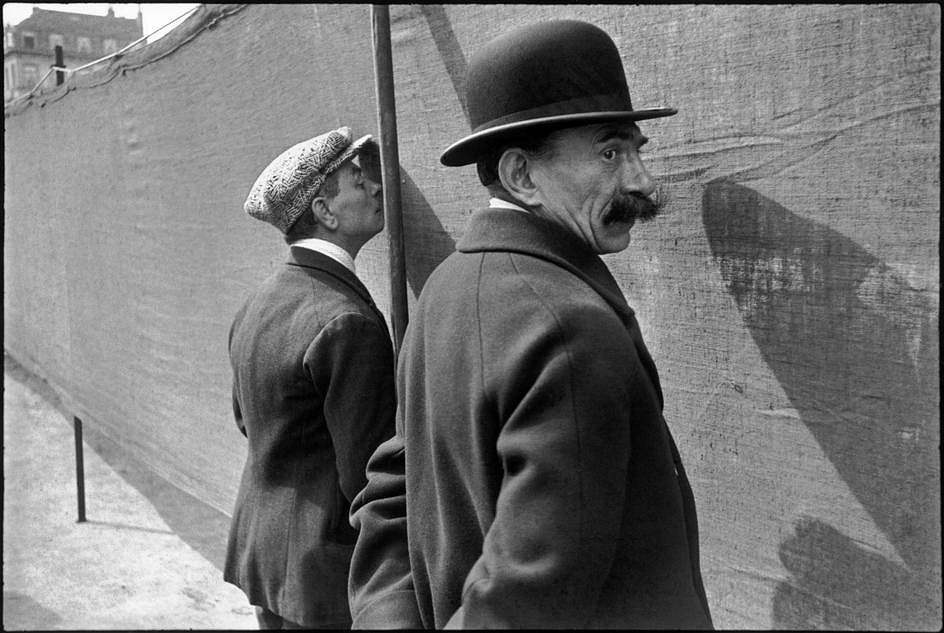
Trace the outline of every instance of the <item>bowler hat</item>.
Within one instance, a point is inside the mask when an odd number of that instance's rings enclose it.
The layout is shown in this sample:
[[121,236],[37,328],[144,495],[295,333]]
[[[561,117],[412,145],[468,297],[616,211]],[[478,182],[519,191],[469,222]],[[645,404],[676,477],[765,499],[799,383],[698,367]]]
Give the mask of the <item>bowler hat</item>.
[[439,160],[446,166],[458,166],[475,162],[481,155],[501,142],[535,128],[570,126],[610,120],[640,120],[674,115],[678,110],[670,108],[633,109],[619,51],[607,33],[595,25],[573,20],[555,20],[522,27],[491,40],[470,59],[465,85],[466,97],[471,133],[446,149]]

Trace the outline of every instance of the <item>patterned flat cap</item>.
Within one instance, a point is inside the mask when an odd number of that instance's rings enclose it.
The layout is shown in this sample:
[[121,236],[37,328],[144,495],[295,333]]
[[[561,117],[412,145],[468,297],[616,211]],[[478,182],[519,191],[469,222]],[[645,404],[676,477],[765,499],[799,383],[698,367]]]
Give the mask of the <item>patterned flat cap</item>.
[[343,163],[368,147],[376,153],[376,144],[370,135],[366,135],[352,142],[352,130],[345,126],[297,144],[286,150],[270,163],[257,178],[244,204],[244,210],[251,216],[274,225],[285,234],[309,205],[329,175]]

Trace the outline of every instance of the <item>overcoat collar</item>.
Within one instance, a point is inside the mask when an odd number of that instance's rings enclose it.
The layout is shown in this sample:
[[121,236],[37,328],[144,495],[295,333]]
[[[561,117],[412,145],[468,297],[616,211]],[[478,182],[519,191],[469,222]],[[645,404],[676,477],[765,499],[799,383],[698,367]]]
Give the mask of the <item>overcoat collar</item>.
[[379,314],[380,314],[368,290],[353,272],[332,258],[313,250],[301,247],[291,246],[288,265],[321,271],[338,279],[350,287],[360,296]]
[[617,283],[601,258],[591,250],[577,237],[558,225],[530,213],[488,208],[476,212],[470,219],[466,232],[456,247],[461,252],[516,252],[544,259],[566,269],[586,282],[610,304],[624,322],[633,317],[634,311],[627,303]]
[[656,367],[644,343],[632,309],[628,304],[617,283],[601,258],[584,244],[580,239],[563,228],[533,214],[496,208],[489,208],[475,212],[471,218],[464,235],[457,244],[459,252],[515,252],[540,258],[555,264],[571,272],[593,288],[614,310],[627,329],[637,348],[637,352],[655,387],[661,405],[663,397]]

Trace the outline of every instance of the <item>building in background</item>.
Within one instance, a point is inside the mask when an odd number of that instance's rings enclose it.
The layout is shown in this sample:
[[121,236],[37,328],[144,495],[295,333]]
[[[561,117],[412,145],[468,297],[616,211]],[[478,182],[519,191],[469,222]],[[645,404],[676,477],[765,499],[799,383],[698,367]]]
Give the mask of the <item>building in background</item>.
[[[115,17],[113,10],[109,7],[107,15],[99,16],[34,8],[32,15],[16,25],[4,25],[4,104],[32,90],[55,61],[55,45],[61,45],[63,49],[64,65],[68,67],[78,67],[117,51],[143,36],[143,25],[140,7],[137,19]],[[55,86],[55,74],[46,79],[43,87]]]

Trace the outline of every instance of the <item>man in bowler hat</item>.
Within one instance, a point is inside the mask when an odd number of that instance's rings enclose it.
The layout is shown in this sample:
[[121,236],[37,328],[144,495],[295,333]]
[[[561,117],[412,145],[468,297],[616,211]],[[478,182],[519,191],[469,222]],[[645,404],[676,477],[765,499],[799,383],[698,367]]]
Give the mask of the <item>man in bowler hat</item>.
[[394,433],[395,392],[393,351],[385,320],[355,272],[354,259],[362,246],[384,228],[378,150],[370,135],[354,140],[349,127],[342,127],[289,147],[260,174],[243,205],[248,215],[276,226],[290,246],[289,259],[254,291],[236,315],[228,339],[233,375],[233,406],[237,427],[248,438],[248,451],[229,536],[224,579],[242,589],[255,607],[261,628],[349,628],[351,622],[346,591],[350,559],[356,535],[348,520],[350,503],[365,484],[365,464],[375,447]]
[[368,465],[368,484],[352,505],[352,524],[360,528],[349,586],[354,627],[501,628],[712,628],[700,567],[694,498],[662,411],[661,384],[633,313],[600,255],[625,250],[635,223],[656,216],[655,185],[638,154],[646,139],[636,122],[676,114],[674,108],[634,109],[618,49],[604,30],[579,21],[551,21],[515,30],[486,44],[471,60],[466,84],[471,133],[445,150],[440,161],[449,167],[477,163],[479,178],[492,196],[488,207],[474,212],[456,249],[430,276],[419,298],[403,343],[397,374],[399,405],[396,436],[379,447]]

